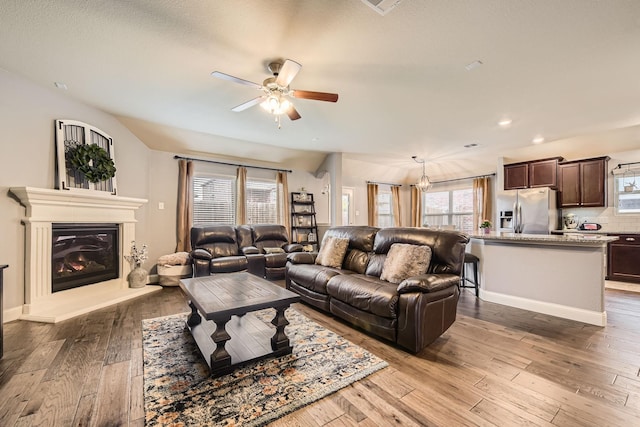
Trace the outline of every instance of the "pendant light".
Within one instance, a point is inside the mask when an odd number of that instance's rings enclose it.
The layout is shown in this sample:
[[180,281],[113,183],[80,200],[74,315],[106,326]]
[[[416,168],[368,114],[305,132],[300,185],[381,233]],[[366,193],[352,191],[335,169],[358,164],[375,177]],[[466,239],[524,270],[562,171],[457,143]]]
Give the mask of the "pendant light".
[[417,159],[417,156],[412,156],[412,159],[416,162],[420,164],[422,164],[422,175],[416,184],[415,184],[418,189],[422,192],[427,192],[431,185],[431,183],[429,179],[426,174],[425,167],[425,163],[426,163],[425,159]]

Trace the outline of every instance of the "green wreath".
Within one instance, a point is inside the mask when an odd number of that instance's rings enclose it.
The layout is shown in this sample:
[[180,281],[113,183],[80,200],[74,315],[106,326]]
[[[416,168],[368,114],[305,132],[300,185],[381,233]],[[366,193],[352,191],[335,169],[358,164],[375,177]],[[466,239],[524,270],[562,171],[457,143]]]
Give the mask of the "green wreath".
[[67,153],[67,160],[71,168],[75,171],[82,173],[88,182],[95,183],[113,178],[115,175],[116,169],[113,161],[106,150],[95,144],[79,144],[69,147]]

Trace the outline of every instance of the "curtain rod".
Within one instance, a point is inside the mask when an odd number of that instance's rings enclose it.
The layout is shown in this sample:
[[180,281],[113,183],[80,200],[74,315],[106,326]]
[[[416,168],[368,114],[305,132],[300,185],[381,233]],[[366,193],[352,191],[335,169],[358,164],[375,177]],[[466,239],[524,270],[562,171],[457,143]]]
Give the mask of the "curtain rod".
[[631,162],[627,163],[619,163],[616,168],[612,169],[611,173],[613,174],[614,170],[618,169],[622,169],[623,166],[628,166],[633,165],[640,164],[640,162]]
[[397,187],[401,187],[402,185],[403,184],[388,183],[380,182],[370,181],[366,181],[367,184],[377,184],[393,186]]
[[231,166],[251,168],[255,169],[270,170],[274,171],[292,173],[292,170],[274,168],[258,166],[245,165],[241,164],[231,163],[211,160],[191,158],[184,157],[176,155],[175,154],[174,159],[179,159],[191,161],[196,161],[210,163],[225,165]]
[[436,181],[432,181],[432,184],[446,183],[451,182],[457,181],[464,180],[479,178],[495,176],[497,174],[495,173],[489,173],[491,174],[486,174],[482,175],[467,177],[452,179],[448,180]]

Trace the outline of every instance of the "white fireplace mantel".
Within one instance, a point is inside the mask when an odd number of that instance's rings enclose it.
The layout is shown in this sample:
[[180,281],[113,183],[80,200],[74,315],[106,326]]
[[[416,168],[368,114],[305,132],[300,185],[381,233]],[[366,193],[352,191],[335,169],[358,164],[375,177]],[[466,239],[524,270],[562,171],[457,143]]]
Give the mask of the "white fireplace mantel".
[[52,293],[51,287],[52,223],[110,223],[119,225],[119,236],[120,254],[127,253],[130,242],[135,240],[135,211],[146,203],[147,199],[128,198],[97,191],[57,190],[28,187],[15,187],[9,189],[26,208],[26,214],[23,220],[25,228],[25,302],[21,319],[54,323],[160,289],[157,285],[134,289],[129,288],[126,279],[131,267],[122,259],[120,263],[119,278],[74,289]]

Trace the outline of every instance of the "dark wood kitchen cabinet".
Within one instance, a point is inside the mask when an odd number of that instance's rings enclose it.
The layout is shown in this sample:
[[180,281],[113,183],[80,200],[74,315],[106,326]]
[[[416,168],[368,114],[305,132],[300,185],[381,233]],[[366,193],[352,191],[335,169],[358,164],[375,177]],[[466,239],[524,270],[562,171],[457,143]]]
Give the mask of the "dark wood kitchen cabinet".
[[611,234],[619,237],[619,240],[609,243],[608,251],[607,279],[626,282],[640,283],[640,234]]
[[562,162],[558,164],[559,201],[560,207],[602,207],[606,206],[606,178],[608,157],[601,157],[599,158],[589,159],[567,162]]
[[529,182],[528,178],[529,176],[529,163],[517,163],[519,164],[504,165],[504,189],[507,190],[528,188]]
[[504,190],[544,187],[557,188],[557,172],[558,162],[564,159],[561,157],[550,158],[506,165],[504,167]]

